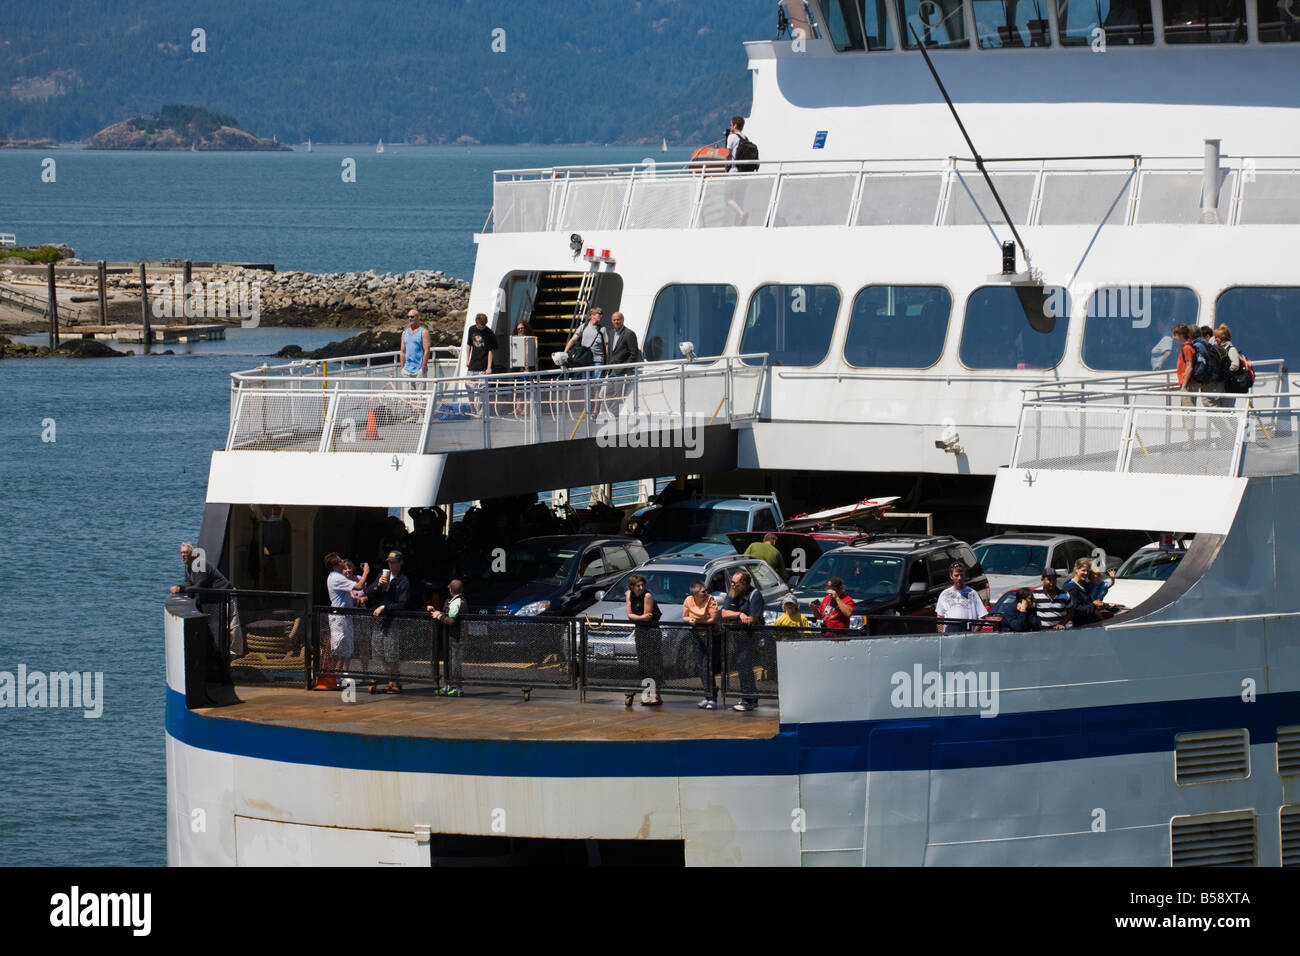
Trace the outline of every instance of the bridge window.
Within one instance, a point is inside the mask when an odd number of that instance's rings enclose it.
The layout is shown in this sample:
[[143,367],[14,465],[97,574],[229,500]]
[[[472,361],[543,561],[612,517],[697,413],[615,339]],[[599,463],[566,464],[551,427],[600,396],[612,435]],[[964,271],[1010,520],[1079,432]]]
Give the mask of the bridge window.
[[918,48],[912,31],[920,38],[927,48],[965,48],[969,47],[961,0],[896,0],[899,18],[902,27],[904,47],[910,49]]
[[1084,333],[1082,356],[1085,366],[1095,370],[1132,372],[1175,368],[1177,358],[1169,328],[1176,324],[1198,325],[1199,301],[1193,289],[1181,287],[1109,286],[1098,289],[1090,299]]
[[1046,0],[973,0],[972,6],[979,46],[983,49],[1042,47],[1050,46],[1050,31],[1047,16]]
[[970,369],[1050,369],[1060,363],[1064,351],[1069,320],[1069,299],[1067,291],[1060,286],[1032,287],[986,286],[975,290],[968,299],[960,348],[960,359]]
[[844,350],[845,360],[855,368],[927,368],[938,362],[944,346],[952,305],[952,296],[944,287],[872,285],[862,289],[855,298]]
[[740,353],[768,353],[770,365],[809,367],[819,364],[827,354],[840,303],[840,293],[835,287],[824,285],[768,285],[759,288],[751,298],[740,346]]
[[1224,323],[1231,327],[1233,344],[1255,359],[1284,359],[1289,370],[1300,368],[1300,291],[1300,287],[1236,287],[1223,291],[1216,303],[1215,324]]
[[1090,46],[1104,38],[1106,45],[1151,45],[1154,41],[1150,4],[1149,0],[1063,0],[1058,5],[1058,23],[1062,46]]
[[1260,42],[1300,42],[1300,0],[1257,0],[1259,38]]
[[732,285],[674,284],[663,288],[657,296],[643,345],[646,361],[674,360],[680,356],[679,345],[683,342],[693,342],[696,357],[715,358],[722,354],[738,301],[737,290]]
[[892,49],[892,39],[889,31],[885,0],[822,0],[827,28],[835,48],[839,51],[883,50]]
[[1165,42],[1172,44],[1228,43],[1246,42],[1246,23],[1244,7],[1244,0],[1166,0],[1163,6]]

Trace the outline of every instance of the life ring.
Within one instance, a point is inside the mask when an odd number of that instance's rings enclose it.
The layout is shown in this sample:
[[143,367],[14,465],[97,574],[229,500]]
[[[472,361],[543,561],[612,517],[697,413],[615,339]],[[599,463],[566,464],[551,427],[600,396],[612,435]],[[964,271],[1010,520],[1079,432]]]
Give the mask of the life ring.
[[1278,0],[1278,9],[1294,22],[1300,22],[1300,0]]

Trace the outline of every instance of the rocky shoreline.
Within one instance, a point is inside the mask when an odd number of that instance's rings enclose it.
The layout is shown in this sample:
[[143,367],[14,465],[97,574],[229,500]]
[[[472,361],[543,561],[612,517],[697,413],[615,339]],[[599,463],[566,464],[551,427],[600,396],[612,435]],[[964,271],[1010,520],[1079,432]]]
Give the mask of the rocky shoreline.
[[[430,330],[455,330],[457,343],[464,323],[470,283],[433,270],[414,270],[406,273],[348,272],[317,274],[297,271],[273,272],[235,267],[195,271],[193,279],[206,285],[223,281],[228,289],[256,282],[260,295],[260,325],[290,327],[402,328],[406,314],[411,308],[419,309]],[[139,278],[134,274],[109,274],[106,283],[111,298],[133,297],[138,310]],[[94,274],[58,276],[59,287],[93,292],[98,286]],[[0,264],[0,282],[21,281],[24,277]],[[44,285],[30,283],[36,295],[44,295]],[[156,274],[150,278],[151,294],[159,280]]]

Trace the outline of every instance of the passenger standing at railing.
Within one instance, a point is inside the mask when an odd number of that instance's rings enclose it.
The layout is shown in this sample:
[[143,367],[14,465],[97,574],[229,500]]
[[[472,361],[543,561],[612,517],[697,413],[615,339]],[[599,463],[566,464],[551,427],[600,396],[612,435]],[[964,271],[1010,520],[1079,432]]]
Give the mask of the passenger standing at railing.
[[716,601],[702,580],[690,584],[689,594],[683,605],[683,621],[693,627],[692,638],[694,646],[697,672],[705,695],[697,707],[712,710],[716,708],[717,689],[712,675],[720,667],[719,638],[720,612]]
[[[611,323],[613,330],[610,336],[609,364],[613,366],[626,365],[643,361],[636,333],[625,326],[624,313],[616,311],[611,316]],[[604,397],[608,403],[620,403],[626,393],[627,381],[615,381],[608,385]],[[636,370],[623,368],[612,370],[608,373],[610,377],[626,376]]]
[[[378,635],[372,639],[372,655],[380,660],[393,677],[389,680],[386,689],[388,694],[398,694],[402,692],[399,667],[400,661],[399,635],[394,632],[394,612],[410,609],[411,587],[408,577],[403,573],[404,557],[400,551],[391,551],[385,560],[388,566],[378,581],[367,590],[367,595],[375,606],[372,616],[380,620],[380,630]],[[369,688],[371,694],[379,693],[378,682],[372,682]]]
[[[487,327],[488,317],[483,313],[478,313],[475,317],[475,324],[468,334],[465,346],[465,355],[467,374],[470,378],[478,378],[492,374],[495,366],[495,360],[499,347],[497,339],[493,331]],[[480,401],[478,397],[474,395],[475,401]]]
[[[321,646],[321,659],[316,690],[332,690],[338,688],[333,672],[346,670],[354,649],[353,619],[348,615],[331,613],[329,617],[329,640]],[[357,607],[353,593],[357,582],[346,575],[347,563],[335,551],[324,556],[324,563],[328,571],[326,586],[331,608],[348,609]]]
[[[401,374],[408,379],[424,378],[427,373],[427,366],[431,353],[431,341],[429,331],[422,327],[419,312],[413,308],[407,314],[408,327],[402,332],[402,350],[404,361]],[[411,381],[411,387],[418,389],[420,385]]]
[[663,704],[658,689],[663,679],[661,632],[653,625],[660,620],[661,610],[649,590],[647,580],[642,574],[633,574],[629,577],[625,605],[627,619],[635,624],[634,637],[638,660],[643,672],[642,677],[650,679],[651,685],[642,696],[641,700],[644,706],[655,706]]
[[[195,600],[195,608],[208,614],[211,632],[215,641],[220,633],[220,602],[213,597],[208,597],[209,610],[203,611],[204,598],[197,593],[202,590],[231,590],[234,586],[213,564],[203,561],[201,570],[195,569],[196,555],[194,545],[187,541],[180,545],[180,556],[185,568],[184,584],[171,586],[170,592],[174,595],[182,594]],[[230,604],[230,617],[231,655],[237,657],[244,655],[244,636],[236,604],[232,597]]]
[[429,604],[427,608],[434,620],[442,622],[447,639],[447,660],[448,670],[446,682],[437,692],[438,696],[457,697],[463,696],[462,684],[463,680],[464,634],[461,624],[465,611],[462,582],[458,579],[452,579],[448,585],[449,598],[445,610],[440,610]]
[[[603,319],[603,310],[599,306],[589,309],[587,325],[571,336],[564,349],[565,354],[570,356],[570,364],[577,368],[587,368],[586,376],[592,378],[600,378],[608,355],[608,342],[606,333],[601,324]],[[578,349],[586,350],[579,353]]]
[[935,607],[935,615],[943,621],[938,626],[938,633],[961,632],[970,629],[968,625],[959,622],[977,620],[987,615],[987,610],[978,593],[966,584],[966,567],[961,561],[951,561],[950,566],[950,576],[951,586],[941,593]]
[[831,630],[848,629],[855,606],[853,599],[845,593],[843,581],[840,577],[832,576],[827,581],[827,593],[820,602],[810,602],[813,616],[819,620],[826,629]]
[[733,706],[734,710],[743,712],[752,711],[757,707],[758,701],[753,661],[759,635],[748,632],[746,628],[761,626],[764,622],[764,604],[761,592],[752,585],[752,579],[748,571],[738,570],[732,575],[730,592],[720,611],[724,624],[741,625],[731,631],[735,653],[734,664],[738,672],[741,701]]

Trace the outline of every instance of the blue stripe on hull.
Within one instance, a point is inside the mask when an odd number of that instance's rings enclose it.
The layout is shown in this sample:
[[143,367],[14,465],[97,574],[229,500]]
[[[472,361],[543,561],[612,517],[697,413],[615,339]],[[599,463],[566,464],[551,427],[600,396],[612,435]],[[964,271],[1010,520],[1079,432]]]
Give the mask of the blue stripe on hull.
[[380,736],[299,729],[197,714],[186,710],[184,695],[167,688],[166,730],[174,739],[200,749],[276,761],[373,771],[442,773],[507,777],[659,777],[780,775],[965,768],[1037,763],[1173,750],[1177,733],[1247,727],[1252,744],[1273,743],[1278,725],[1300,723],[1300,692],[1263,695],[1251,704],[1234,697],[1005,714],[989,720],[979,715],[785,725],[774,738],[755,740],[696,740],[643,742],[473,741]]

